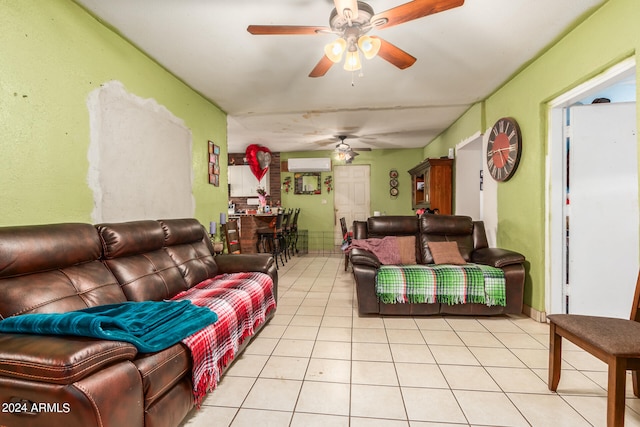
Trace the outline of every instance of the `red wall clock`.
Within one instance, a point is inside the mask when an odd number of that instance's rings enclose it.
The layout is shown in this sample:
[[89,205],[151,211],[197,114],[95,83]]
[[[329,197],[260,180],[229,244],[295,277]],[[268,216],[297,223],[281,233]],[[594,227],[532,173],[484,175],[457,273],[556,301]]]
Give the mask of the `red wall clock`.
[[492,177],[497,181],[504,182],[511,178],[517,169],[520,160],[522,148],[522,138],[519,126],[515,119],[507,117],[498,120],[491,129],[488,142],[486,158],[487,166]]

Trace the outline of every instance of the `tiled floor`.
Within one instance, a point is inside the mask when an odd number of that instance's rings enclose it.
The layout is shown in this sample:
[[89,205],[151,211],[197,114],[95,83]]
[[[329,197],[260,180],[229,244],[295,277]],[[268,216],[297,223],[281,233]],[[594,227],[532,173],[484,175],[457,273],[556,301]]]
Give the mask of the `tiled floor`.
[[[293,258],[279,272],[279,297],[277,314],[227,372],[216,390],[206,398],[201,410],[194,410],[182,426],[293,426],[352,427],[521,426],[606,426],[606,365],[568,343],[564,342],[563,369],[558,394],[547,389],[548,327],[523,316],[486,317],[358,317],[352,272],[344,273],[343,256],[319,257],[307,255]],[[640,426],[640,399],[635,399],[627,384],[626,426]]]

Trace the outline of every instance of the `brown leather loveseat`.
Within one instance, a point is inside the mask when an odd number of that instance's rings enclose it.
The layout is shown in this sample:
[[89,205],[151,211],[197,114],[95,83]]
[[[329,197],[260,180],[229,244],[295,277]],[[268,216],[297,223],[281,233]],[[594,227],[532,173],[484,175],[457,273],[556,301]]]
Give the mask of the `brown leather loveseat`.
[[[163,301],[191,288],[204,280],[223,273],[261,272],[269,275],[273,281],[272,298],[277,298],[277,271],[270,255],[222,255],[214,257],[211,243],[204,227],[195,219],[149,220],[95,225],[79,223],[7,227],[0,228],[0,319],[32,313],[63,313],[97,306],[135,301]],[[131,343],[86,337],[0,333],[0,426],[129,427],[154,427],[177,426],[193,408],[192,363],[188,348],[181,342],[154,353],[140,353]],[[255,325],[255,333],[274,315],[275,308],[263,314],[264,322]],[[247,345],[251,336],[236,345],[236,354]]]
[[487,265],[500,268],[504,271],[506,286],[506,306],[472,303],[451,305],[439,303],[385,303],[380,301],[376,293],[376,275],[381,264],[377,257],[372,252],[359,248],[353,248],[350,253],[350,259],[356,284],[359,315],[381,314],[386,315],[420,315],[443,314],[466,315],[493,315],[507,313],[522,313],[525,272],[523,264],[525,260],[524,256],[512,251],[496,248],[489,248],[483,222],[472,220],[469,216],[437,215],[426,214],[420,217],[414,216],[389,216],[371,217],[364,221],[353,221],[353,239],[382,238],[386,236],[415,236],[416,248],[416,260],[418,264],[433,264],[434,260],[428,246],[429,242],[455,241],[464,260],[468,262]]

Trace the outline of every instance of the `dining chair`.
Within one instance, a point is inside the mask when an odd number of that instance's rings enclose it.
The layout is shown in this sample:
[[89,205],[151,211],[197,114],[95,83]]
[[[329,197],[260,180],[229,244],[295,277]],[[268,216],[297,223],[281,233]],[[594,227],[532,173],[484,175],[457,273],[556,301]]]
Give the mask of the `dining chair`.
[[238,221],[230,218],[224,226],[225,237],[227,245],[227,249],[229,254],[241,254],[240,236],[239,232]]
[[276,216],[274,225],[267,227],[257,229],[256,232],[258,237],[257,242],[258,252],[270,252],[273,256],[276,263],[276,267],[278,268],[278,257],[283,266],[285,265],[285,261],[282,249],[284,245],[284,236],[282,230],[282,226],[284,215],[284,213],[278,213]]
[[340,217],[340,222],[343,239],[343,245],[344,247],[346,243],[346,248],[344,249],[345,255],[345,271],[347,271],[349,259],[349,255],[347,251],[346,250],[351,243],[352,238],[349,232],[347,227],[345,218],[343,216],[341,219]]
[[300,208],[295,208],[292,219],[289,226],[289,240],[288,245],[291,255],[295,255],[299,252],[297,247],[298,237],[298,219],[300,211]]
[[286,260],[288,261],[291,257],[288,244],[289,239],[290,227],[290,223],[292,216],[293,209],[287,209],[284,213],[280,232],[281,236],[276,236],[282,243],[281,249],[284,254]]
[[626,371],[631,370],[632,374],[633,392],[636,397],[640,397],[640,390],[637,373],[640,368],[640,274],[639,272],[631,309],[630,319],[571,314],[554,314],[546,316],[550,322],[550,333],[548,386],[550,390],[557,391],[561,374],[562,346],[562,338],[566,339],[599,359],[608,365],[607,410],[607,427],[624,427],[625,403]]

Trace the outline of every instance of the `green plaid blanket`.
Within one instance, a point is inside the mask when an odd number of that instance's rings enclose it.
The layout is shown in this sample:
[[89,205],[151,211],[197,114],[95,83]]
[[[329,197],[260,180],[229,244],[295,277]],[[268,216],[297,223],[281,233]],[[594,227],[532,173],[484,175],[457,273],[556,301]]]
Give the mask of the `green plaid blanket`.
[[505,306],[506,302],[504,273],[501,269],[485,265],[468,263],[464,265],[381,265],[376,276],[376,292],[380,301],[384,303],[443,303],[449,305],[471,303]]

